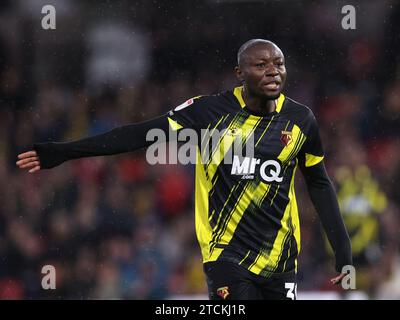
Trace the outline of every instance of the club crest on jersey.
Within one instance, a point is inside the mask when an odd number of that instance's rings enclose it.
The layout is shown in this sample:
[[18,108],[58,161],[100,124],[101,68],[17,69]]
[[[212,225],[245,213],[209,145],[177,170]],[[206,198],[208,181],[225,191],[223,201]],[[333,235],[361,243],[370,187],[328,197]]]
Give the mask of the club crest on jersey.
[[289,145],[293,140],[292,136],[292,132],[290,131],[281,131],[281,137],[280,139],[283,144],[285,147]]
[[228,130],[228,135],[233,136],[235,136],[239,134],[240,132],[241,134],[241,129],[234,127],[229,129]]
[[225,300],[229,295],[229,287],[227,286],[223,286],[225,287],[218,288],[217,291],[217,295],[221,297],[221,298]]

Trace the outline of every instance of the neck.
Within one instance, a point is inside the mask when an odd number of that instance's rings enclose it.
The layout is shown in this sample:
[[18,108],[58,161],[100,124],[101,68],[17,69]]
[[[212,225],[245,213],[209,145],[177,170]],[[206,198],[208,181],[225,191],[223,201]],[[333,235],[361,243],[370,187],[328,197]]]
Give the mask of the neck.
[[252,95],[244,86],[242,96],[247,108],[251,111],[257,113],[271,113],[275,111],[277,102],[275,99],[267,99],[263,97]]

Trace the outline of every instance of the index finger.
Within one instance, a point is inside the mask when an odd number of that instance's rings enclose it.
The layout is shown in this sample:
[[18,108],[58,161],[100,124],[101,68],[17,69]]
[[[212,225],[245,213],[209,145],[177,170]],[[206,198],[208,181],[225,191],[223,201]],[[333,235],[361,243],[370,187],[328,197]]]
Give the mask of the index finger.
[[37,155],[36,151],[27,151],[29,152],[25,152],[18,155],[18,159],[24,159],[24,158],[37,156]]
[[331,279],[331,283],[334,284],[339,284],[346,274],[340,274],[340,275],[336,277]]

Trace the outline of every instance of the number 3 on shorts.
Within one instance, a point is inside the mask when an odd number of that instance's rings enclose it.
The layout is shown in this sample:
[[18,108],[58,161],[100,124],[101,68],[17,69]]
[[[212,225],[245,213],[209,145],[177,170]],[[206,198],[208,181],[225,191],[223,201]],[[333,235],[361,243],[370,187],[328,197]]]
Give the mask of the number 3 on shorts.
[[289,282],[287,283],[285,283],[285,289],[288,289],[286,297],[292,300],[295,300],[297,297],[297,283]]

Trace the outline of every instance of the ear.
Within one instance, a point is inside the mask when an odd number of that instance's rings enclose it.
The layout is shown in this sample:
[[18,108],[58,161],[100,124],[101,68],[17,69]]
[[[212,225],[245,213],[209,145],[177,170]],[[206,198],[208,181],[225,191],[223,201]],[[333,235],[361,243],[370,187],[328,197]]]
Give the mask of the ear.
[[235,69],[235,73],[238,80],[242,83],[244,82],[243,73],[238,65],[237,67],[236,65]]

